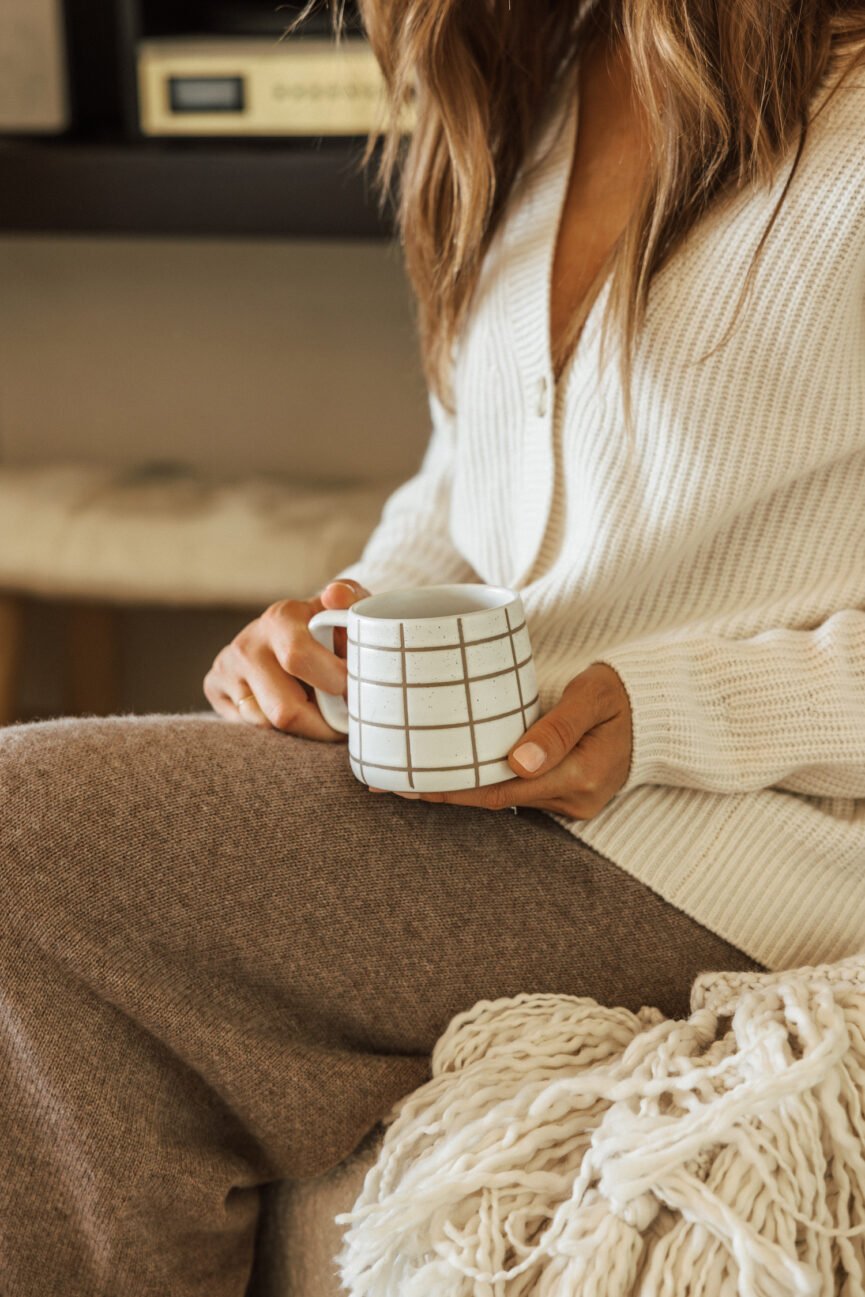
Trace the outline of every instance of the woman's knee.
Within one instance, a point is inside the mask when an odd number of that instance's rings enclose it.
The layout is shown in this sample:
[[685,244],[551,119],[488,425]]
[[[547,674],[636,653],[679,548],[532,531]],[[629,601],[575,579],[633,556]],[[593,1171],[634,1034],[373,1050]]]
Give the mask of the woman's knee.
[[31,935],[44,935],[54,918],[64,915],[71,921],[80,906],[98,906],[101,898],[108,898],[124,868],[142,862],[150,847],[158,849],[158,838],[171,830],[160,788],[171,789],[171,768],[188,764],[188,749],[193,741],[194,718],[113,716],[55,719],[0,728],[0,881],[13,924],[32,926]]
[[21,934],[46,938],[51,931],[68,944],[85,932],[110,944],[115,933],[158,942],[160,930],[176,944],[188,939],[194,948],[212,926],[224,922],[225,907],[253,906],[273,870],[278,869],[284,886],[290,888],[289,862],[297,853],[298,825],[322,815],[323,800],[364,794],[349,771],[344,745],[321,743],[228,722],[210,712],[179,715],[116,716],[50,720],[0,729],[0,884]]
[[160,742],[159,727],[132,716],[62,718],[17,725],[0,730],[0,823],[4,843],[17,842],[27,854],[40,855],[65,847],[84,831],[95,836],[109,827],[112,810],[126,812],[147,776],[154,749]]

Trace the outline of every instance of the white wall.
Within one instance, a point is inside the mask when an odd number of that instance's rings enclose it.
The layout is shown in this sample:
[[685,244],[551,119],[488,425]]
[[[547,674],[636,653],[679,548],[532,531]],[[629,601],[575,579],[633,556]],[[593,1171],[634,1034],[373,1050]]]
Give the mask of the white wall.
[[[428,434],[427,412],[409,295],[398,248],[392,245],[306,242],[8,237],[0,240],[0,457],[5,463],[68,459],[126,464],[148,460],[178,460],[218,477],[273,471],[319,480],[409,475],[419,462]],[[124,618],[128,672],[123,704],[138,711],[207,706],[200,694],[200,677],[239,617],[133,612]],[[56,714],[60,708],[58,645],[63,623],[50,608],[33,608],[23,686],[25,708]]]
[[293,470],[304,476],[375,476],[409,469],[426,434],[426,413],[408,292],[397,247],[375,243],[249,242],[6,238],[0,241],[0,452],[8,462],[62,455],[126,463],[143,457],[179,458],[210,471]]

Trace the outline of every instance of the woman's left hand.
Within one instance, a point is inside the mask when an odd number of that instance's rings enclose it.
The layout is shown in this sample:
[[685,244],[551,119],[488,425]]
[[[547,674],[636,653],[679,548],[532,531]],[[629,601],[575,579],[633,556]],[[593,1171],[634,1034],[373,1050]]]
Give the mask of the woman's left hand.
[[595,662],[567,683],[559,703],[525,731],[508,754],[508,762],[518,777],[479,788],[450,792],[396,793],[406,798],[499,810],[515,806],[533,807],[584,820],[596,815],[626,782],[632,754],[632,727],[630,703],[622,681],[610,665]]

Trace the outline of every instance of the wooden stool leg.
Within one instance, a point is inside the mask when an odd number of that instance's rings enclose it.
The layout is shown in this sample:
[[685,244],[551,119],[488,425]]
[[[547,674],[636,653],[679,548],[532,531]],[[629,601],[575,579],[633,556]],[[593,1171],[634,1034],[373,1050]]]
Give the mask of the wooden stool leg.
[[120,708],[119,632],[120,626],[119,610],[112,605],[70,604],[67,614],[67,710],[72,714],[108,715],[117,713]]
[[16,718],[18,671],[23,633],[24,609],[22,599],[9,595],[1,595],[0,600],[0,725],[12,724]]

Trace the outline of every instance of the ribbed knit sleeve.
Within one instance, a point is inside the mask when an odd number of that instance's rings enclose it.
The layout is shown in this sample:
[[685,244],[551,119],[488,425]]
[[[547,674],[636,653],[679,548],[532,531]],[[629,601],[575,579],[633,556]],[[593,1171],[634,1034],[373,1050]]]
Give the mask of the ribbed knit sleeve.
[[480,580],[472,567],[455,546],[448,531],[454,451],[455,422],[431,391],[428,398],[432,427],[426,450],[418,471],[387,498],[377,524],[358,559],[331,578],[349,577],[357,580],[373,593],[404,586]]
[[643,784],[660,784],[738,794],[773,787],[811,795],[848,798],[865,798],[865,611],[842,609],[813,630],[773,629],[743,640],[701,637],[624,643],[597,658],[616,669],[630,698],[634,738],[631,770],[621,793]]

